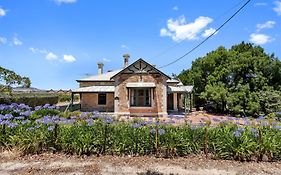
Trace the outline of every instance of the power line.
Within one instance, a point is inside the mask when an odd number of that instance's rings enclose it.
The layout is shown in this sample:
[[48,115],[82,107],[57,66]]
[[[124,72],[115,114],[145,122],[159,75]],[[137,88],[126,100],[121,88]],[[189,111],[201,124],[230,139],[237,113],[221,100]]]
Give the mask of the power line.
[[210,35],[194,47],[189,51],[180,57],[169,63],[162,66],[158,67],[159,69],[162,68],[169,66],[177,62],[182,59],[189,54],[195,50],[200,46],[203,44],[210,38],[215,34],[223,27],[233,18],[251,1],[252,0],[249,0],[242,6],[229,18],[221,25]]
[[[181,40],[181,41],[171,46],[166,48],[167,49],[164,49],[160,52],[151,58],[156,58],[162,55],[163,55],[169,51],[182,44],[185,40]],[[219,20],[221,18],[227,14],[231,11],[238,6],[241,6],[239,5],[243,3],[242,2],[246,1],[245,0],[241,0],[240,2],[236,4],[220,15],[215,18],[214,21],[214,22]],[[210,25],[208,24],[206,27],[207,27]]]

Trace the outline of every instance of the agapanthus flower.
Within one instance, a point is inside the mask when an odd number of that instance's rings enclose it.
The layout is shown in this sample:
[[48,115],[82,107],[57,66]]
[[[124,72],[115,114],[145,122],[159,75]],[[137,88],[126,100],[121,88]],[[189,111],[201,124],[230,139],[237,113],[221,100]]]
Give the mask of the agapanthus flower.
[[26,119],[27,120],[22,120],[21,123],[22,124],[30,123],[30,120]]
[[140,123],[133,123],[131,126],[134,128],[138,128],[142,126]]
[[33,113],[30,111],[24,111],[26,112],[21,112],[20,115],[25,116],[29,116]]
[[159,135],[161,135],[165,134],[165,130],[163,129],[159,129],[158,131]]
[[281,126],[277,125],[272,127],[272,128],[279,130],[281,130]]
[[87,122],[88,126],[92,126],[93,124],[93,119],[89,118],[91,119],[86,119],[85,121]]
[[110,117],[106,116],[106,118],[105,116],[103,121],[106,123],[108,123],[108,124],[113,122],[113,119]]
[[150,130],[150,133],[154,134],[155,132],[156,134],[156,128],[155,130],[154,128]]
[[239,138],[241,135],[241,131],[237,130],[235,131],[233,132],[235,133],[233,133],[235,137]]
[[56,126],[49,126],[48,129],[48,131],[53,131],[55,127]]
[[26,117],[22,116],[17,116],[19,117],[15,117],[14,119],[18,120],[22,120]]
[[8,119],[13,119],[13,115],[11,114],[6,114],[1,118],[5,119],[10,120]]
[[30,131],[31,131],[35,129],[34,127],[30,127],[25,130]]
[[18,124],[16,123],[7,123],[7,126],[10,128],[14,128],[18,126]]

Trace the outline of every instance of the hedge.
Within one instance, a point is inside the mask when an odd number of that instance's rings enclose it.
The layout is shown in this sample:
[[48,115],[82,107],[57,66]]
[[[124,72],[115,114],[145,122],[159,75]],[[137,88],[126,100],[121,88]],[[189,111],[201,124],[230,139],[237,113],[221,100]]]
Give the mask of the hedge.
[[32,107],[39,106],[46,104],[57,104],[58,102],[58,95],[54,94],[42,93],[13,93],[9,95],[7,94],[0,94],[0,104],[4,104],[19,103],[17,104],[23,103],[28,105]]

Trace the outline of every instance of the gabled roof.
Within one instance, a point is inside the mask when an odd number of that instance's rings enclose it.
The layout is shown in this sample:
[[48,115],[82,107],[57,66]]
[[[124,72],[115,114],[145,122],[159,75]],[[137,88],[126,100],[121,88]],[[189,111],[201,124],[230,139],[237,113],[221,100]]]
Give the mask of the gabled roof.
[[111,78],[113,76],[122,70],[120,69],[121,70],[117,70],[105,73],[99,75],[89,76],[85,78],[77,80],[76,80],[77,82],[90,81],[112,81]]
[[164,73],[147,62],[140,58],[128,66],[111,77],[111,79],[113,79],[118,75],[122,74],[123,73],[154,73],[159,73],[164,76],[168,79],[172,79],[169,76]]

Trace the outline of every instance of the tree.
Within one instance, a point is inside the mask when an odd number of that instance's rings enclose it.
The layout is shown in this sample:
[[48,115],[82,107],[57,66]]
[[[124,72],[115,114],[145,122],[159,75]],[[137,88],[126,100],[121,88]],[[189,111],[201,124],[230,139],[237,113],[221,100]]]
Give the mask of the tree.
[[[273,110],[273,105],[275,110],[277,110],[276,104],[280,104],[281,78],[281,63],[279,59],[274,56],[274,54],[266,54],[263,48],[249,43],[242,42],[242,43],[233,46],[229,49],[222,47],[220,47],[204,56],[199,58],[192,62],[192,67],[187,70],[183,70],[178,76],[184,84],[194,85],[195,94],[197,94],[200,99],[195,101],[196,105],[202,106],[208,104],[213,104],[213,108],[218,112],[229,112],[235,114],[256,116],[260,113],[267,113]],[[272,97],[266,96],[271,99],[266,99],[264,94],[270,95],[271,91],[274,95],[270,96]]]
[[31,83],[30,79],[27,77],[22,77],[14,72],[14,71],[9,70],[4,68],[0,66],[0,90],[1,92],[6,91],[11,91],[11,88],[14,86],[19,86],[30,87]]

